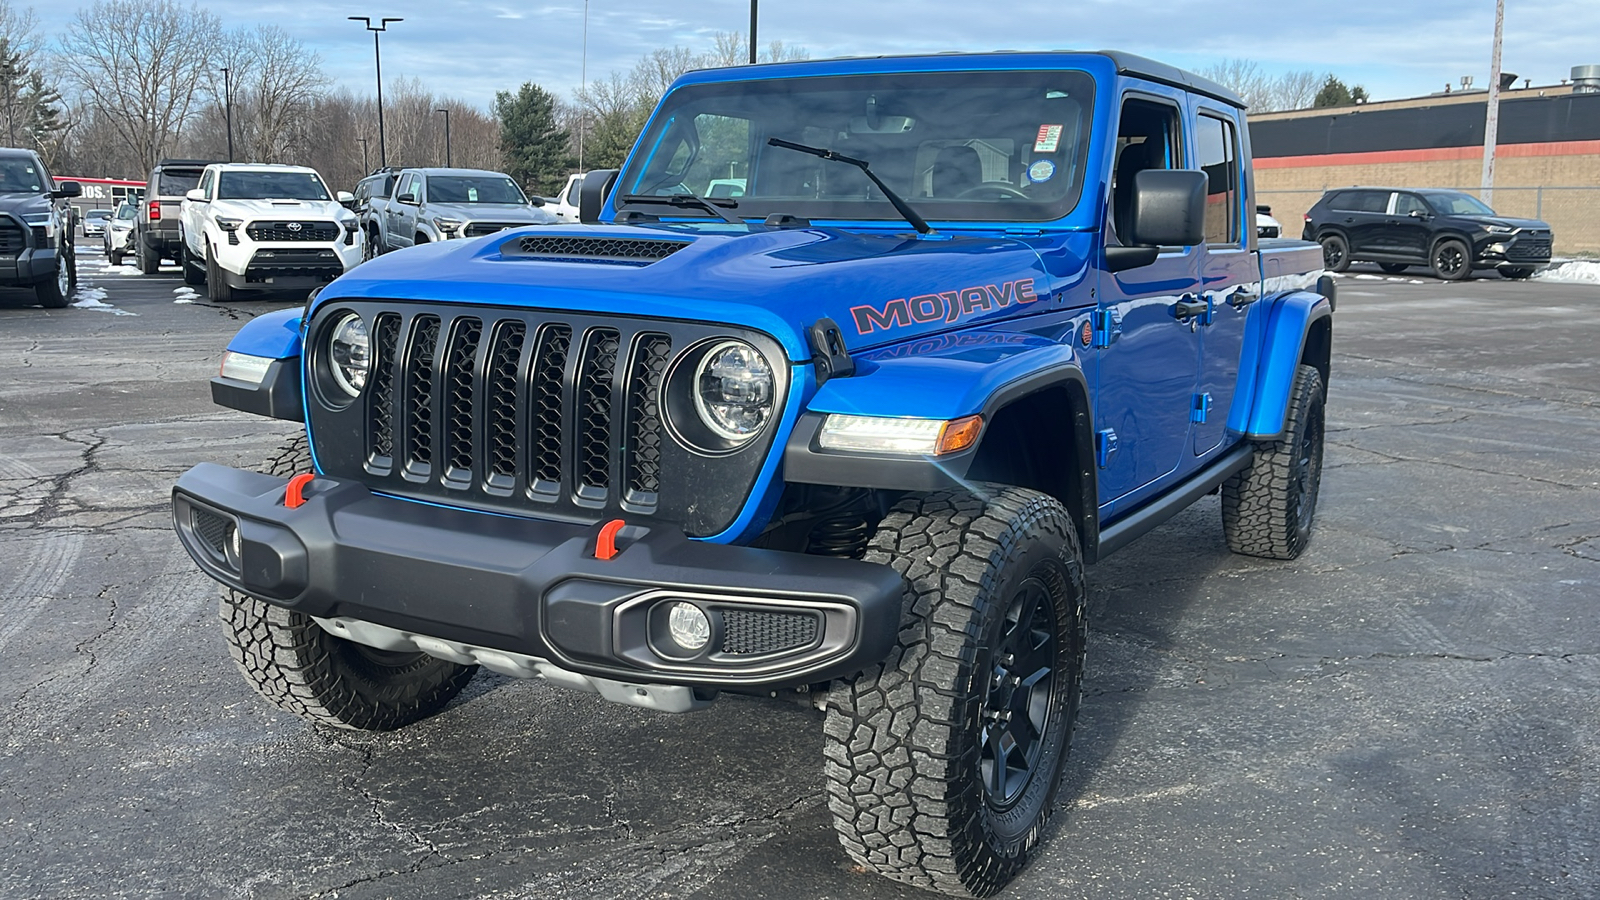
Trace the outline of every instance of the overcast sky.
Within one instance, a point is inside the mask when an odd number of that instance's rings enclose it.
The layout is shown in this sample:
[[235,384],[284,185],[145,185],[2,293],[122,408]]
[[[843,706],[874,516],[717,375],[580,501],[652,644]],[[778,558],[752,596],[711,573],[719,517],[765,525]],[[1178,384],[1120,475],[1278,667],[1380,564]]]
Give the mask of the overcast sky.
[[[761,0],[758,39],[805,47],[812,57],[1003,49],[1123,49],[1197,69],[1225,57],[1251,58],[1272,73],[1296,69],[1331,71],[1385,99],[1430,93],[1470,73],[1482,87],[1489,71],[1495,3],[1489,0],[1031,0]],[[373,83],[371,36],[346,15],[403,16],[382,39],[385,78],[415,77],[436,92],[486,106],[495,92],[530,80],[566,97],[582,82],[584,0],[367,0],[358,4],[264,0],[215,0],[207,5],[229,26],[276,23],[320,54],[325,70],[337,83],[367,93]],[[710,48],[714,33],[748,28],[749,0],[591,0],[588,6],[587,73],[591,79],[631,67],[640,56],[658,47]],[[1577,64],[1600,64],[1600,0],[1508,0],[1504,69],[1540,83],[1558,83]],[[71,26],[78,4],[33,5],[47,33],[55,36]]]

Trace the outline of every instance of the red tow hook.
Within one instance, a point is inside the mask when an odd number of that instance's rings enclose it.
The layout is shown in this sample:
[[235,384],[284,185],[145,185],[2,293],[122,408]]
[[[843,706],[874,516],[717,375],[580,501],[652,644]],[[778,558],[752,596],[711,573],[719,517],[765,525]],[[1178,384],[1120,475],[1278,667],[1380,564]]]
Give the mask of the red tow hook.
[[617,555],[616,538],[617,534],[626,525],[622,519],[608,521],[601,529],[598,536],[595,554],[596,558],[603,561],[609,561]]
[[312,473],[303,473],[294,476],[290,479],[287,485],[284,505],[290,509],[297,509],[307,501],[303,492],[306,485],[313,481],[316,476]]

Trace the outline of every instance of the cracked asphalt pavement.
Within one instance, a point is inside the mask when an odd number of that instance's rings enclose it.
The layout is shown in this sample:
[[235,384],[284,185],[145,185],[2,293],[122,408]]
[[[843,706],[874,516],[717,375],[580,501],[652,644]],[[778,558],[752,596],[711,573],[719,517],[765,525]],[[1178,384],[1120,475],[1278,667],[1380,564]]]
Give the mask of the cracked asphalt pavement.
[[[1090,572],[1092,620],[1085,703],[1054,824],[1036,862],[1004,896],[1018,898],[1593,898],[1600,890],[1600,373],[1600,288],[1489,280],[1460,284],[1346,278],[1341,284],[1322,501],[1311,549],[1293,564],[1230,556],[1212,496]],[[686,717],[608,706],[598,698],[483,673],[445,713],[399,734],[323,731],[269,709],[248,690],[224,650],[213,588],[178,547],[169,527],[168,489],[179,472],[202,460],[251,467],[295,427],[212,407],[206,383],[230,334],[249,316],[299,302],[292,297],[215,307],[187,300],[175,273],[142,278],[84,251],[85,306],[46,312],[24,291],[0,290],[0,814],[0,897],[914,898],[928,896],[852,870],[833,839],[822,794],[819,715],[791,703],[733,698]]]

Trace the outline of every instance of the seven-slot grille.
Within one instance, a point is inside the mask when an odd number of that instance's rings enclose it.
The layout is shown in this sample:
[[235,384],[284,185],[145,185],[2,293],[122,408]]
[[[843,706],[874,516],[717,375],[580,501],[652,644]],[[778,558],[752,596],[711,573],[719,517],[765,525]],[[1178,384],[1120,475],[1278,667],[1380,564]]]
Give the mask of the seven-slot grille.
[[[704,453],[690,449],[668,429],[669,413],[696,416],[687,396],[664,402],[673,361],[732,336],[750,342],[781,367],[784,349],[765,335],[724,325],[577,312],[396,301],[350,300],[327,304],[315,315],[308,332],[311,395],[307,422],[321,471],[332,477],[357,479],[374,491],[461,507],[580,523],[651,518],[673,522],[691,536],[715,535],[729,526],[743,508],[777,436],[772,428],[736,452]],[[348,312],[357,312],[367,323],[373,360],[365,389],[352,403],[327,375],[328,326]],[[783,408],[787,379],[777,384],[776,406]],[[674,375],[686,387],[691,374]]]
[[255,221],[246,225],[246,232],[253,242],[332,242],[339,238],[340,228],[336,223],[323,221]]
[[1507,248],[1507,259],[1514,260],[1535,260],[1544,261],[1550,258],[1552,247],[1552,240],[1549,232],[1531,232],[1516,236],[1516,240]]
[[6,217],[0,217],[0,255],[9,256],[18,256],[26,246],[26,237],[23,228],[16,221]]

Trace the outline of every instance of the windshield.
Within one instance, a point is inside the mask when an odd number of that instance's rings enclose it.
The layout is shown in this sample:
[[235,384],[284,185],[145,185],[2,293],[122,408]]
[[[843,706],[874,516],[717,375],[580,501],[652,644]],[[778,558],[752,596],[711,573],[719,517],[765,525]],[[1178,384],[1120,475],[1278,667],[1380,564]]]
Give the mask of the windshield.
[[[1087,73],[1070,72],[928,73],[847,76],[691,85],[670,93],[618,182],[620,194],[697,194],[737,203],[726,208],[741,218],[762,218],[774,212],[810,218],[901,219],[892,205],[858,168],[767,144],[774,137],[861,159],[926,219],[1006,221],[1056,219],[1073,210],[1081,192],[1094,85]],[[638,205],[651,214],[700,217],[699,211]]]
[[84,215],[88,219],[111,218],[113,213],[109,210],[101,209],[94,209],[89,211]]
[[135,218],[137,211],[135,206],[126,203],[119,207],[116,214],[116,218],[120,220],[131,220]]
[[528,201],[518,186],[509,177],[494,175],[490,176],[434,176],[429,178],[427,184],[429,202],[436,203],[459,203],[514,204],[525,205]]
[[321,180],[314,172],[230,172],[224,171],[219,176],[217,199],[290,199],[320,201],[328,200],[329,196]]
[[1432,193],[1425,195],[1427,200],[1439,213],[1449,215],[1495,215],[1494,211],[1479,200],[1466,193]]
[[35,165],[29,160],[22,158],[0,159],[0,192],[12,193],[21,192],[42,192],[40,175]]

